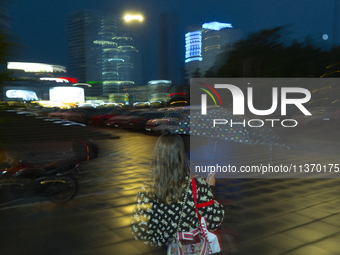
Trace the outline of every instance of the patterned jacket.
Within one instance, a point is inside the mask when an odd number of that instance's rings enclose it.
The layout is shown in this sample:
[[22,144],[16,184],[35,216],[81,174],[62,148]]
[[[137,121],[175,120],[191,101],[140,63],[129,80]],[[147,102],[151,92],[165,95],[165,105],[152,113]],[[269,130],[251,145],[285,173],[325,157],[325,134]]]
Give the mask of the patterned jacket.
[[[186,179],[189,186],[186,204],[183,205],[185,193],[186,193],[187,187],[184,188],[183,196],[181,201],[170,205],[164,203],[160,203],[156,197],[149,191],[147,182],[142,187],[142,191],[137,194],[136,199],[136,205],[133,211],[133,214],[131,222],[131,229],[136,239],[152,246],[158,246],[167,245],[169,238],[173,237],[177,229],[181,211],[182,213],[182,222],[179,228],[179,232],[187,232],[199,227],[199,222],[195,207],[192,188],[192,182],[188,175]],[[198,212],[202,217],[206,217],[208,229],[212,231],[217,229],[223,221],[224,215],[224,207],[214,200],[212,192],[209,186],[202,177],[195,178],[197,186],[197,194]]]

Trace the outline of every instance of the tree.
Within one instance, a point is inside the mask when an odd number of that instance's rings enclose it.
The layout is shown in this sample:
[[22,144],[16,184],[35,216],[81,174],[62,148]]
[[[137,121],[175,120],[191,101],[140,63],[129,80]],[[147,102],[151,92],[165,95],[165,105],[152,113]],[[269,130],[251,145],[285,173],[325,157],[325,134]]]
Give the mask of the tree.
[[191,78],[198,78],[202,77],[202,75],[200,69],[201,68],[197,68],[195,71],[195,72],[192,73]]
[[217,77],[319,77],[323,74],[327,61],[328,52],[324,52],[319,48],[314,47],[310,39],[306,38],[304,42],[300,43],[295,39],[290,45],[284,45],[282,41],[284,33],[286,28],[281,26],[271,29],[261,30],[248,36],[247,38],[238,42],[234,46],[234,50],[230,53],[227,61],[217,73]]

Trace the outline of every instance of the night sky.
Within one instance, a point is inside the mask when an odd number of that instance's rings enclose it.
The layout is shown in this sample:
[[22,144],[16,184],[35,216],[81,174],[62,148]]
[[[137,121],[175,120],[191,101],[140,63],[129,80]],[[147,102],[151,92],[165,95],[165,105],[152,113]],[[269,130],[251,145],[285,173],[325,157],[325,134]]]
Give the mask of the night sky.
[[[62,65],[67,66],[66,45],[66,33],[65,20],[66,14],[83,9],[110,10],[114,13],[121,14],[127,10],[139,10],[145,17],[145,23],[149,26],[150,40],[150,45],[153,49],[157,49],[157,24],[159,15],[163,12],[168,13],[177,13],[180,20],[184,46],[184,30],[185,26],[200,24],[207,22],[215,21],[232,23],[234,28],[242,30],[244,36],[251,32],[283,25],[289,25],[290,32],[286,37],[288,41],[294,38],[302,40],[309,35],[315,44],[322,47],[331,45],[333,36],[334,18],[334,6],[335,1],[331,0],[326,1],[322,0],[239,0],[235,1],[225,0],[174,0],[170,1],[156,0],[123,1],[103,0],[61,0],[57,1],[35,0],[18,0],[10,6],[10,13],[12,20],[12,28],[26,49],[26,54],[20,61],[37,62]],[[328,34],[329,38],[326,42],[322,38],[322,34]],[[340,15],[340,5],[336,14]],[[340,27],[335,22],[337,31]],[[157,60],[151,62],[156,64]]]

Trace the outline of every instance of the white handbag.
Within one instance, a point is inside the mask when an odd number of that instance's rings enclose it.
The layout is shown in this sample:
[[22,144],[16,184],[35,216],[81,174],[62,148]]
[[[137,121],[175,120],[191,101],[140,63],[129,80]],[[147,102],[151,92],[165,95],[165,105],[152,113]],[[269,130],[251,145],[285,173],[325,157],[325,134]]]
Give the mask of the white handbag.
[[201,229],[202,232],[204,237],[207,241],[209,244],[209,248],[208,246],[209,252],[210,254],[217,253],[221,251],[221,246],[219,241],[217,235],[216,235],[208,230],[207,227],[207,223],[206,218],[201,216],[198,211],[197,208],[197,189],[195,180],[192,177],[192,182],[194,199],[196,212],[200,221]]

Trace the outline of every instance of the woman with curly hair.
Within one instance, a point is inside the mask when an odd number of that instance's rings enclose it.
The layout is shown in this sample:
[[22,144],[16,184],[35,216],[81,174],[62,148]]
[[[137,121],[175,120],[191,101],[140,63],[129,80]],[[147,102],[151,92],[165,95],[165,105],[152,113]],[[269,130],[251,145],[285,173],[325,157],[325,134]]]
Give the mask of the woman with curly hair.
[[151,164],[152,178],[142,186],[142,191],[137,194],[136,200],[136,204],[133,214],[131,225],[131,229],[136,239],[140,240],[152,246],[166,246],[174,237],[177,232],[189,232],[200,226],[195,204],[193,186],[193,180],[195,183],[197,194],[197,208],[200,215],[206,218],[208,230],[215,231],[222,223],[224,216],[224,211],[222,206],[215,200],[210,186],[215,186],[215,178],[211,175],[206,179],[199,177],[191,178],[190,174],[189,161],[185,152],[184,144],[182,138],[178,135],[164,134],[158,138],[154,150]]

